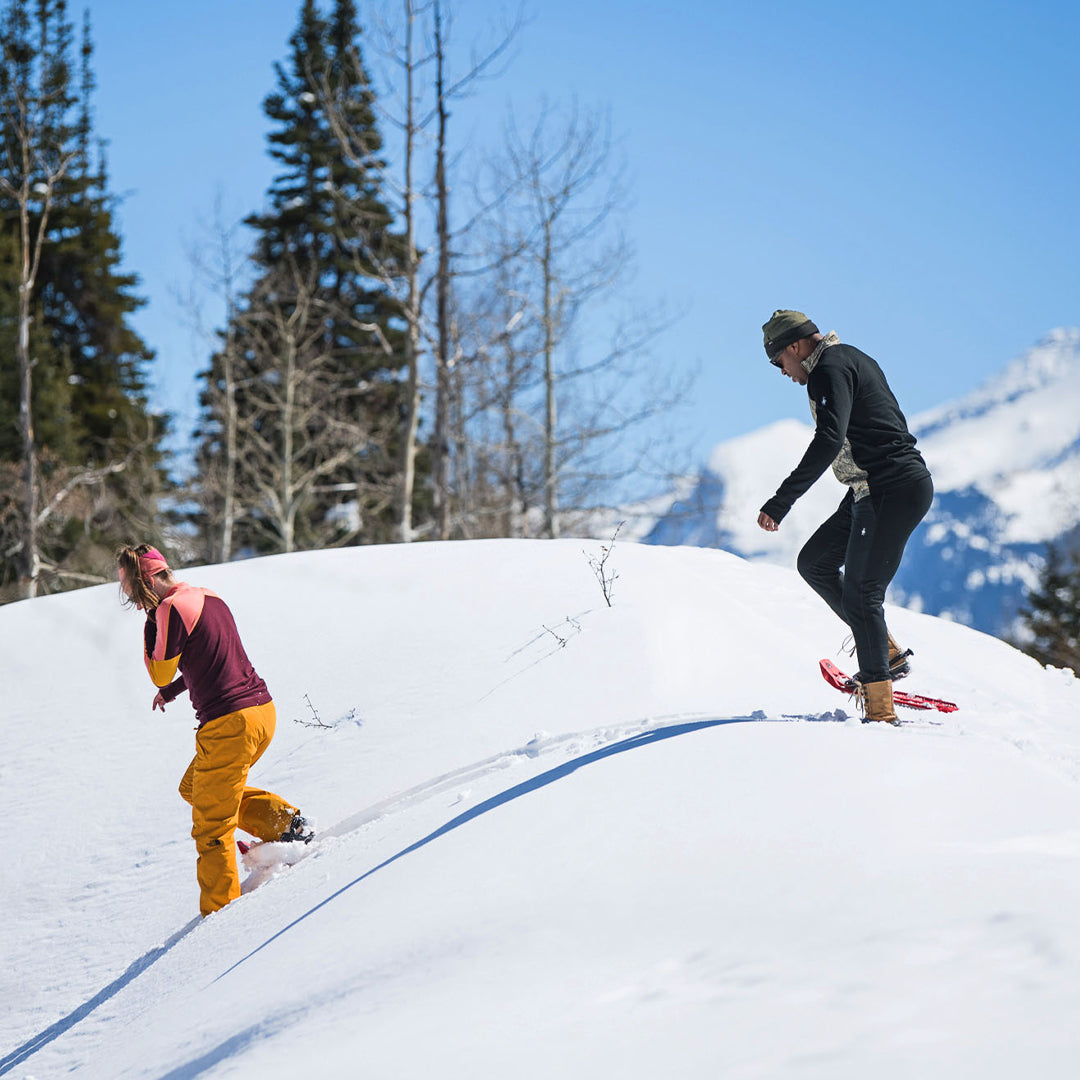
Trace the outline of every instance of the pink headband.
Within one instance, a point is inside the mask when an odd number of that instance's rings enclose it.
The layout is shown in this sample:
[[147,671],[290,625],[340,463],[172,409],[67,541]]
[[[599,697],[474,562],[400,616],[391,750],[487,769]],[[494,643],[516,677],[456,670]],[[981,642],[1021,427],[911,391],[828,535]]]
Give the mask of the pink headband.
[[156,548],[150,548],[147,552],[139,557],[140,570],[144,580],[149,582],[156,574],[170,569],[164,557]]

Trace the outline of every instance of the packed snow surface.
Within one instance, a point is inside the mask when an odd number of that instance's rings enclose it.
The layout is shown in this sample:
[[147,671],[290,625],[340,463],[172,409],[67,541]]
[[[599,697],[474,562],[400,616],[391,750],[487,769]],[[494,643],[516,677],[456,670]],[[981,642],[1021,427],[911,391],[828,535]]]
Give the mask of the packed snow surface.
[[277,869],[225,910],[199,921],[189,811],[175,790],[192,752],[192,714],[185,698],[156,714],[141,657],[141,615],[121,608],[114,585],[0,608],[5,918],[0,961],[0,1074],[22,1080],[74,1075],[91,1080],[230,1078],[815,1078],[1075,1078],[1080,1072],[1080,683],[968,628],[896,609],[890,627],[917,655],[905,688],[957,700],[955,715],[909,713],[903,728],[860,724],[849,702],[820,679],[816,660],[835,656],[845,630],[791,571],[708,550],[615,544],[606,569],[617,574],[610,608],[588,563],[600,544],[573,540],[413,545],[303,554],[184,571],[183,579],[215,589],[232,606],[250,654],[278,702],[278,735],[251,780],[282,793],[317,821],[321,837],[295,865]]

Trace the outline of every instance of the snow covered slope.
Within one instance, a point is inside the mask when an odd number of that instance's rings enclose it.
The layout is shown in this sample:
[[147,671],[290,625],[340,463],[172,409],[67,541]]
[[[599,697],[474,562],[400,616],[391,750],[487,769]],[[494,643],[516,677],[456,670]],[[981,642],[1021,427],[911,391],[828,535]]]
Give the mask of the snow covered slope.
[[815,669],[840,636],[835,620],[789,571],[709,550],[616,544],[614,607],[607,608],[587,562],[594,543],[501,541],[347,550],[288,556],[183,573],[226,597],[279,707],[278,737],[252,776],[314,814],[325,837],[307,857],[213,917],[199,922],[188,810],[174,790],[192,750],[191,713],[184,699],[155,714],[140,654],[140,616],[120,609],[114,586],[50,597],[0,608],[5,921],[0,958],[0,1076],[97,1080],[286,1080],[363,1076],[405,1078],[791,1078],[907,1080],[913,1076],[1072,1079],[1080,1066],[1080,830],[1080,683],[972,630],[908,611],[891,612],[892,628],[918,652],[909,688],[955,697],[963,711],[894,728],[861,725]]
[[[934,478],[938,498],[913,540],[894,584],[893,597],[899,602],[997,634],[1011,633],[1026,588],[1035,582],[1046,545],[1071,533],[1080,521],[1080,329],[1058,329],[968,397],[909,418]],[[839,501],[844,491],[828,474],[797,505],[778,533],[768,537],[755,527],[758,509],[800,458],[813,433],[810,425],[788,420],[718,445],[700,476],[655,523],[637,531],[649,543],[719,546],[744,556],[790,566],[803,542]]]

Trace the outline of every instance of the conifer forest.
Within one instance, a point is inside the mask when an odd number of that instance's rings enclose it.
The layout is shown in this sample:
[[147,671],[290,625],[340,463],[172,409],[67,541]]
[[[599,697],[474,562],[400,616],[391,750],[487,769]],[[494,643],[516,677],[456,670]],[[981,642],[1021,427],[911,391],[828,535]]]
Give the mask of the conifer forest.
[[[628,479],[663,471],[646,424],[672,408],[685,388],[673,387],[647,353],[664,316],[638,309],[583,332],[583,314],[617,295],[632,257],[618,226],[627,195],[607,116],[566,103],[544,107],[531,120],[507,119],[501,145],[463,176],[452,104],[496,82],[524,25],[508,23],[481,52],[454,41],[448,0],[404,0],[395,24],[361,25],[354,0],[298,2],[294,32],[282,44],[261,104],[274,177],[267,191],[250,191],[250,211],[238,222],[215,213],[193,270],[225,315],[207,338],[195,430],[177,431],[172,416],[153,408],[148,390],[157,343],[140,339],[130,317],[141,307],[138,266],[126,266],[107,158],[108,134],[94,129],[95,32],[88,12],[79,23],[65,0],[4,0],[1,10],[0,127],[0,601],[31,597],[114,579],[113,551],[123,542],[153,538],[181,564],[343,545],[477,537],[558,537],[628,495]],[[375,85],[366,54],[376,48],[385,85]]]

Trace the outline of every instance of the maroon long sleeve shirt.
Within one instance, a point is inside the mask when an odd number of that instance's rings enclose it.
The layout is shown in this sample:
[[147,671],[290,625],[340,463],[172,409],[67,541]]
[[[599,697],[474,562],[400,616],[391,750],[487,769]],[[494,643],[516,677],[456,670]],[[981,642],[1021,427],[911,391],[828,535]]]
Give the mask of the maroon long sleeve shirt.
[[186,689],[189,693],[199,725],[241,709],[271,702],[271,697],[265,683],[256,672],[243,647],[231,611],[222,599],[208,590],[180,582],[148,616],[145,628],[145,661],[149,674],[167,702],[173,700]]

